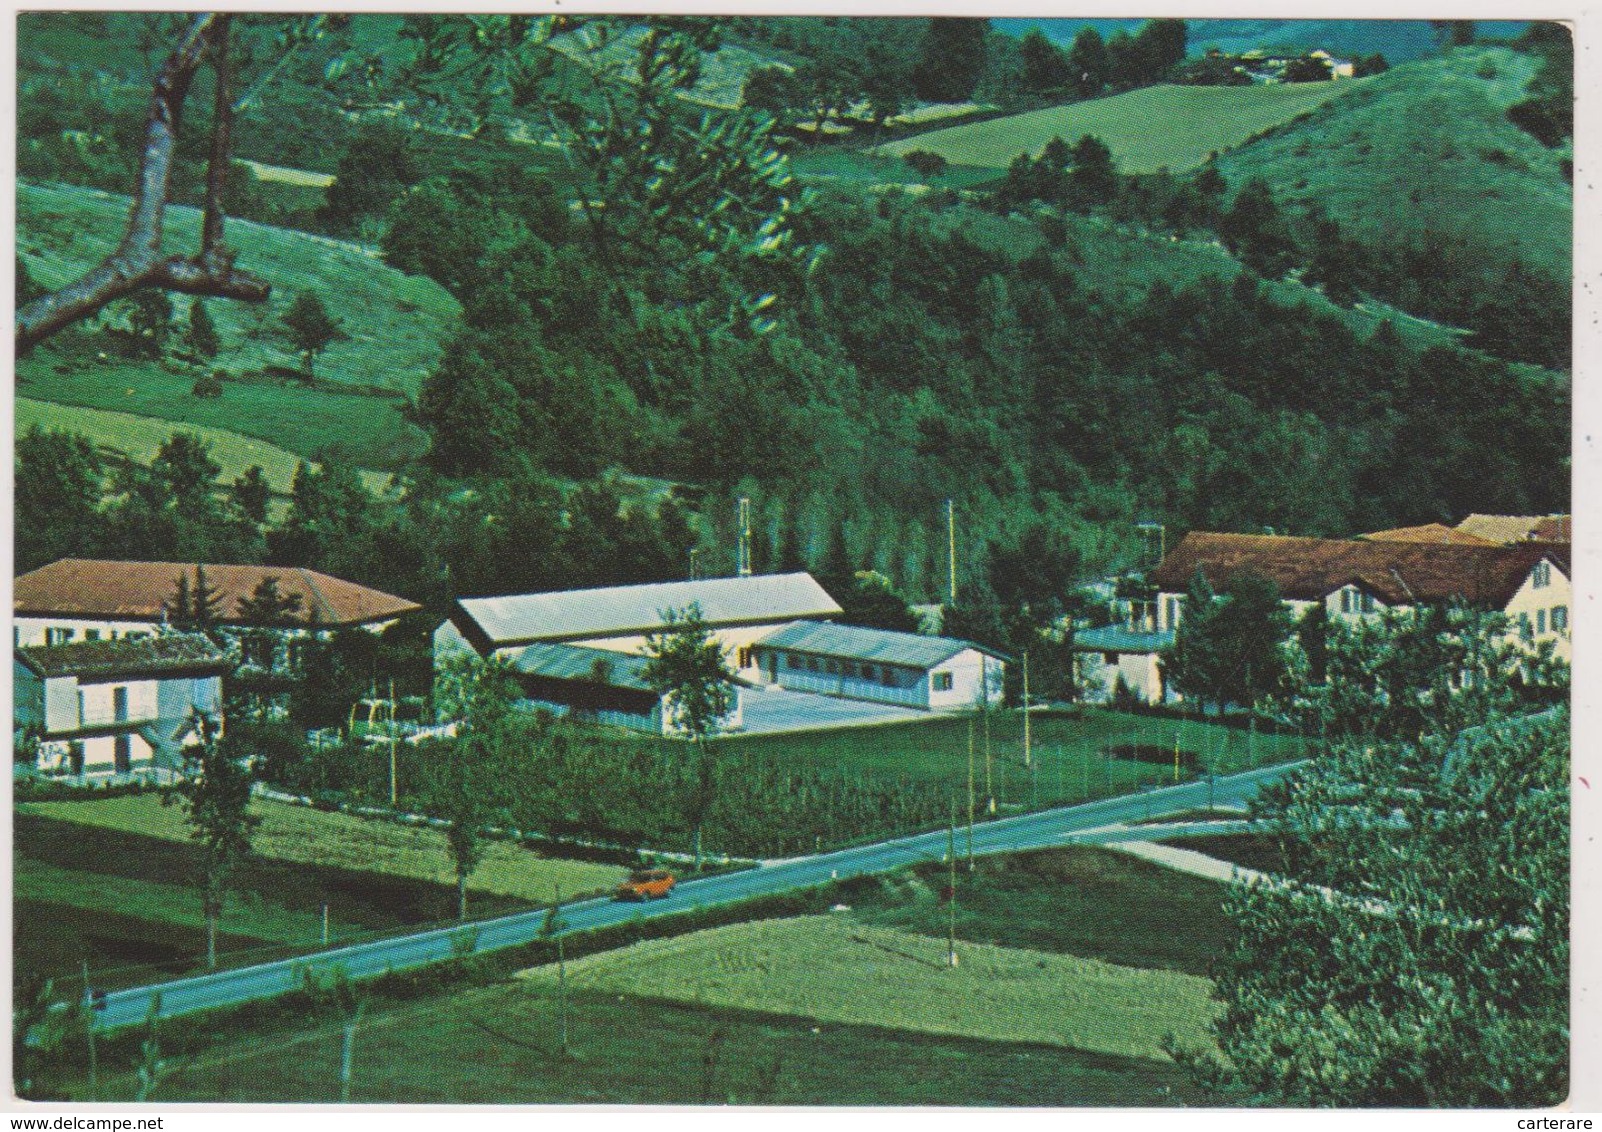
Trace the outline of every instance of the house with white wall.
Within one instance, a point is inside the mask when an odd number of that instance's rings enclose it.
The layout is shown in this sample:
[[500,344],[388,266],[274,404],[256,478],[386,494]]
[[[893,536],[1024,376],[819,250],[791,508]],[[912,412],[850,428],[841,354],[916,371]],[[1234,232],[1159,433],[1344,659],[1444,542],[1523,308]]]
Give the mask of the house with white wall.
[[1457,603],[1504,613],[1510,620],[1509,639],[1530,651],[1548,642],[1556,658],[1571,659],[1572,586],[1568,543],[1530,541],[1501,545],[1372,538],[1344,540],[1191,531],[1170,551],[1150,579],[1158,589],[1155,630],[1173,632],[1183,623],[1185,595],[1198,572],[1217,593],[1239,574],[1253,573],[1273,581],[1294,617],[1321,603],[1332,620],[1374,619],[1386,610],[1405,610],[1423,605]]
[[401,617],[422,608],[417,603],[312,570],[297,567],[76,559],[62,559],[13,579],[13,648],[148,636],[171,626],[181,585],[192,592],[200,581],[213,597],[212,626],[225,637],[236,638],[245,630],[263,624],[241,612],[264,584],[270,582],[287,606],[271,627],[291,636],[329,633],[338,629],[359,627],[378,634]]
[[1001,701],[1006,658],[979,645],[959,639],[818,622],[799,622],[777,629],[752,647],[756,682],[786,689],[930,710],[964,710]]
[[200,634],[163,633],[142,637],[94,640],[61,645],[25,647],[14,650],[14,725],[18,747],[32,746],[36,769],[46,774],[75,777],[139,774],[181,770],[187,749],[199,741],[195,731],[197,713],[222,724],[222,680],[236,667],[232,658]]
[[1166,686],[1161,656],[1174,643],[1173,631],[1145,630],[1136,621],[1133,625],[1116,625],[1076,630],[1073,637],[1075,672],[1087,703],[1109,703],[1116,700],[1119,685],[1141,702],[1151,704],[1177,701],[1180,697]]

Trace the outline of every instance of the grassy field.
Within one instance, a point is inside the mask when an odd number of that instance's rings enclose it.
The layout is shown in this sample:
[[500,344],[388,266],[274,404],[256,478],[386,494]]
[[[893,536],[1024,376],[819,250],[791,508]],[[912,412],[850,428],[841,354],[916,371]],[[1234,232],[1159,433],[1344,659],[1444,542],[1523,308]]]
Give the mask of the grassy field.
[[990,169],[954,166],[934,177],[923,177],[897,157],[831,147],[818,150],[802,149],[792,152],[791,165],[796,174],[807,181],[861,185],[900,184],[912,185],[925,184],[935,188],[966,188],[996,179],[999,173]]
[[[822,1022],[869,1025],[995,1041],[1062,1045],[1098,1053],[1153,1059],[1162,1057],[1161,1034],[1174,1031],[1189,1045],[1204,1042],[1213,1011],[1210,982],[1194,976],[1118,966],[1064,954],[959,942],[959,967],[946,967],[946,941],[911,932],[857,924],[849,916],[833,914],[735,924],[589,956],[567,965],[568,985],[582,989],[800,1016]],[[557,972],[547,966],[525,972],[526,980],[549,986]]]
[[[575,991],[569,995],[570,1054],[557,1047],[558,1003],[548,988],[522,984],[446,994],[383,1012],[370,1012],[355,1045],[353,1102],[487,1104],[688,1104],[1027,1106],[1154,1106],[1206,1102],[1172,1062],[1102,1055],[1050,1045],[993,1042],[653,1000]],[[318,1019],[288,1031],[248,1037],[196,1057],[177,1059],[155,1095],[158,1101],[325,1102],[337,1100],[341,1036],[335,1019]],[[132,1073],[109,1070],[102,1060],[101,1099],[132,1097]],[[72,1091],[79,1098],[87,1095],[81,1081]]]
[[[190,971],[204,947],[198,894],[190,883],[199,860],[179,806],[163,807],[155,794],[88,801],[22,803],[17,808],[17,852],[13,876],[18,896],[16,947],[18,975],[76,976],[81,959],[90,959],[98,982],[111,986]],[[454,871],[441,833],[258,800],[252,810],[263,819],[253,838],[256,857],[240,871],[236,893],[223,920],[225,958],[232,964],[282,954],[282,946],[309,947],[320,941],[322,904],[329,906],[334,939],[428,924],[454,916]],[[558,884],[566,896],[611,888],[624,874],[618,866],[549,858],[507,843],[495,843],[471,881],[470,912],[477,917],[499,914],[550,901]]]
[[[241,265],[273,283],[272,301],[260,306],[217,301],[207,305],[224,345],[215,365],[227,378],[221,399],[194,398],[192,373],[167,371],[156,363],[122,359],[81,332],[62,336],[17,363],[18,390],[32,398],[242,432],[300,455],[313,455],[325,447],[341,446],[357,464],[387,469],[424,450],[424,436],[400,416],[404,398],[413,396],[459,319],[458,304],[430,280],[400,274],[360,247],[316,236],[234,220],[228,228],[229,243],[239,251]],[[128,205],[127,198],[85,189],[22,183],[18,187],[18,252],[37,281],[51,287],[71,280],[110,251],[119,238]],[[315,386],[297,379],[301,361],[281,332],[280,318],[300,291],[314,291],[341,322],[347,338],[332,344],[318,361]],[[166,245],[173,251],[193,249],[200,221],[194,209],[168,209]],[[186,299],[178,298],[176,320],[183,323]]]
[[[264,858],[351,869],[370,869],[394,876],[441,884],[454,884],[454,870],[443,832],[258,799],[252,803],[252,813],[262,819],[253,836],[254,853]],[[556,884],[568,895],[611,889],[627,872],[619,866],[547,858],[509,842],[494,842],[472,879],[471,890],[541,904],[554,898]],[[190,833],[180,805],[163,806],[158,795],[142,794],[85,802],[33,802],[19,804],[17,812],[97,828],[186,842]]]
[[[1463,240],[1490,265],[1504,265],[1514,259],[1566,278],[1571,258],[1573,193],[1560,168],[1567,149],[1549,150],[1506,120],[1506,108],[1522,98],[1536,64],[1531,57],[1501,48],[1473,48],[1399,67],[1362,83],[1350,96],[1323,105],[1307,119],[1220,158],[1220,169],[1233,184],[1255,175],[1268,179],[1283,202],[1317,201],[1337,220],[1374,240],[1415,239],[1428,230]],[[1376,198],[1390,201],[1385,210],[1372,207]]]
[[[1181,751],[1195,753],[1201,764],[1220,773],[1298,757],[1303,745],[1298,736],[1260,733],[1250,742],[1246,731],[1195,721],[1129,714],[1090,707],[1078,713],[1036,712],[1031,715],[1032,768],[1022,763],[1022,715],[1016,712],[992,712],[989,721],[992,781],[1001,800],[1019,804],[1075,801],[1125,791],[1139,784],[1174,781],[1171,766],[1102,756],[1113,745],[1137,743],[1172,750],[1177,738]],[[970,718],[945,715],[903,723],[786,735],[733,738],[721,741],[778,762],[795,762],[861,772],[877,777],[966,783]],[[985,769],[985,728],[982,721],[974,723],[976,776],[982,792]]]
[[1159,85],[1114,96],[934,131],[879,147],[874,152],[897,157],[916,149],[937,153],[955,165],[1003,169],[1020,153],[1036,154],[1055,136],[1072,142],[1089,133],[1109,146],[1120,172],[1143,173],[1166,167],[1174,173],[1199,167],[1211,153],[1234,148],[1262,131],[1307,112],[1333,98],[1361,87],[1360,81],[1232,88]]
[[[1221,913],[1222,886],[1209,880],[1175,872],[1137,858],[1091,846],[1071,846],[1020,854],[976,858],[974,871],[958,867],[956,929],[959,940],[1087,957],[1127,967],[1163,969],[1198,976],[1208,976],[1213,959],[1229,947],[1233,931]],[[864,924],[904,929],[943,939],[951,909],[940,897],[948,876],[940,865],[925,865],[899,874],[856,882],[849,900],[854,918]]]
[[[1133,1056],[1064,1046],[1065,1040],[1151,1051],[1164,1029],[1194,1027],[1213,1009],[1199,973],[1224,940],[1219,886],[1095,848],[1076,847],[982,860],[974,876],[959,875],[959,968],[944,968],[944,909],[932,888],[938,868],[856,881],[844,887],[849,913],[738,925],[575,961],[569,968],[571,1053],[557,1049],[558,1015],[550,967],[508,984],[440,992],[411,1002],[376,1002],[357,1040],[354,1099],[398,1103],[669,1103],[1128,1106],[1208,1103],[1177,1066],[1160,1054]],[[157,1096],[174,1101],[321,1101],[336,1098],[340,1038],[336,1019],[322,1018],[248,1030],[179,1057]],[[1042,1032],[1042,1041],[985,1040],[937,1030],[1007,1033],[1010,1026]],[[131,1095],[130,1075],[112,1076],[102,1058],[103,1097]],[[825,1015],[870,1016],[866,1024],[829,1020]],[[718,1004],[737,998],[750,1008]]]

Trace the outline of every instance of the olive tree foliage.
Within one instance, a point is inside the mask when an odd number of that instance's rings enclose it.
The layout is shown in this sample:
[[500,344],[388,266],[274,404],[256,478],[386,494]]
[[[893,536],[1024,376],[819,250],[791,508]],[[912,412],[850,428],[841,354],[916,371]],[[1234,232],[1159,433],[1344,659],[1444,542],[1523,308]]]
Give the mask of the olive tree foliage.
[[1342,742],[1259,802],[1256,815],[1276,826],[1289,863],[1289,878],[1233,885],[1224,907],[1240,933],[1216,978],[1224,1011],[1215,1026],[1218,1052],[1170,1048],[1200,1079],[1232,1101],[1289,1106],[1543,1106],[1567,1095],[1569,1028],[1569,714],[1564,707],[1494,724],[1454,737],[1433,732],[1416,741]]
[[[226,188],[231,162],[231,134],[234,117],[257,105],[290,57],[345,20],[345,16],[236,17],[228,13],[196,13],[189,21],[154,78],[136,183],[129,188],[133,204],[118,248],[78,280],[19,305],[14,322],[15,348],[19,354],[119,299],[152,290],[265,303],[271,291],[268,281],[235,266],[235,254],[226,244]],[[189,91],[203,68],[209,68],[213,77],[205,202],[199,248],[192,255],[164,253],[163,232],[182,114]],[[235,25],[246,21],[267,34],[244,46],[235,35]]]

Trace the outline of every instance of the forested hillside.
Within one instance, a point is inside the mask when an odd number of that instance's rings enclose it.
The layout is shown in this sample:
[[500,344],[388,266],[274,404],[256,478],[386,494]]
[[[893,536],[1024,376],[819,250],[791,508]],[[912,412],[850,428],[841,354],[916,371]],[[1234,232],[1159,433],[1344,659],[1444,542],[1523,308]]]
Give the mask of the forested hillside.
[[[1015,602],[1136,561],[1137,522],[1329,536],[1490,511],[1536,513],[1568,508],[1566,142],[1550,148],[1507,116],[1548,74],[1547,47],[1468,49],[1397,69],[1187,174],[1127,174],[1094,139],[1065,138],[976,189],[947,189],[934,166],[895,185],[799,179],[788,157],[817,147],[797,118],[712,109],[686,98],[721,39],[715,23],[677,20],[631,37],[623,66],[522,45],[534,24],[490,20],[476,41],[452,18],[351,17],[314,34],[240,117],[236,155],[285,170],[321,170],[332,182],[237,170],[239,213],[280,227],[231,226],[240,261],[275,284],[270,307],[207,305],[224,345],[201,360],[188,299],[167,310],[115,307],[19,362],[27,396],[233,428],[327,464],[300,477],[288,518],[193,537],[188,546],[320,567],[419,598],[547,585],[645,580],[682,574],[692,544],[706,569],[732,569],[734,499],[749,495],[757,509],[757,567],[878,568],[910,599],[937,598],[945,580],[943,501],[955,499],[964,544],[961,585],[968,603]],[[25,178],[128,192],[149,79],[166,25],[90,12],[24,18],[20,171]],[[26,288],[57,285],[118,235],[121,205],[57,185],[24,184],[17,250]],[[980,56],[959,84],[930,73],[927,21],[894,22],[925,54],[906,96],[971,97],[995,60]],[[782,37],[740,26],[742,47],[804,70],[819,22],[788,20]],[[207,121],[203,96],[185,126],[175,199],[199,199]],[[339,332],[313,348],[289,315],[300,293],[318,295]],[[127,545],[152,545],[122,489],[107,480],[102,508],[121,508]],[[357,466],[401,473],[395,490],[374,499],[354,488]],[[258,71],[296,23],[266,21],[254,41]],[[631,476],[678,484],[660,514],[633,485]],[[279,423],[257,399],[264,367],[280,370]],[[1051,559],[1043,581],[1006,574],[1020,553]],[[512,561],[530,545],[551,548],[540,562]],[[197,379],[222,369],[220,394]]]

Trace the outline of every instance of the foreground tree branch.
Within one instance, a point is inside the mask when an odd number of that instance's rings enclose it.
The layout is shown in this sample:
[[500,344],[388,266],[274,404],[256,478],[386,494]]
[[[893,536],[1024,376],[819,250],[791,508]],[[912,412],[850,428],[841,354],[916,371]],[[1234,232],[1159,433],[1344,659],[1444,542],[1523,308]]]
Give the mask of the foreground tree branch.
[[[224,244],[223,188],[228,167],[231,118],[227,49],[229,14],[198,14],[156,77],[138,180],[124,236],[116,252],[75,282],[35,300],[16,313],[15,342],[18,355],[126,294],[150,287],[198,295],[262,302],[271,294],[268,282],[233,268],[233,255]],[[196,255],[162,257],[163,220],[170,193],[172,160],[177,140],[181,108],[195,76],[209,53],[215,73],[217,91],[201,248]]]

